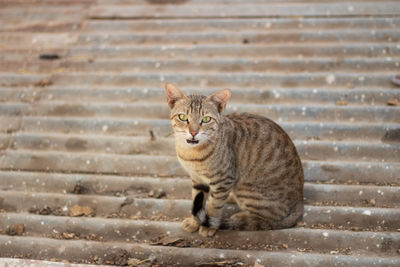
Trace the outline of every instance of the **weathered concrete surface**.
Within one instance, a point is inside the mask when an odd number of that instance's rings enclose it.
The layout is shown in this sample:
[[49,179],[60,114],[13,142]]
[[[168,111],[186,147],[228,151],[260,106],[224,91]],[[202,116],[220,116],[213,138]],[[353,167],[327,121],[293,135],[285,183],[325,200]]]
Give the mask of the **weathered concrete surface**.
[[[0,0],[0,258],[0,265],[55,266],[62,264],[144,265],[223,266],[252,266],[256,263],[266,266],[400,266],[400,88],[391,83],[391,78],[400,72],[400,2],[394,1],[234,0],[230,1],[192,0],[100,0],[96,1],[70,0]],[[191,181],[176,159],[163,86],[166,81],[176,83],[187,92],[208,94],[222,88],[231,88],[234,94],[226,112],[251,112],[270,117],[279,123],[293,139],[302,159],[306,181],[304,191],[306,205],[303,220],[295,228],[264,232],[219,232],[215,238],[202,238],[197,234],[187,234],[180,229],[180,222],[189,215]],[[238,208],[229,205],[224,211],[231,214]]]
[[36,260],[24,259],[4,258],[0,258],[0,264],[1,266],[10,267],[18,267],[22,266],[31,267],[72,267],[101,266],[99,265],[77,264],[73,264],[65,262],[58,262],[46,261]]

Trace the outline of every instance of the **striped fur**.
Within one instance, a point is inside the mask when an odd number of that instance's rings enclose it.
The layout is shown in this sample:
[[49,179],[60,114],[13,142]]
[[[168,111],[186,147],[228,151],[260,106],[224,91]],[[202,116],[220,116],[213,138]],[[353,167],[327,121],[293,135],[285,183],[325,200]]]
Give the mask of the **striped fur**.
[[[291,227],[301,218],[303,211],[303,189],[304,177],[301,162],[293,142],[280,126],[269,119],[258,115],[246,114],[235,114],[223,115],[222,113],[230,96],[230,90],[222,90],[208,97],[199,95],[186,96],[174,85],[166,84],[167,100],[171,109],[171,121],[174,131],[176,150],[178,158],[191,177],[192,181],[193,216],[185,220],[182,227],[190,233],[200,228],[200,234],[211,236],[218,229],[260,230],[265,229],[275,229]],[[241,211],[228,218],[222,217],[222,210],[229,199],[236,202]],[[212,118],[207,124],[201,121],[206,115]],[[189,118],[185,122],[179,118],[179,114],[184,114]],[[194,137],[191,133],[197,133]]]

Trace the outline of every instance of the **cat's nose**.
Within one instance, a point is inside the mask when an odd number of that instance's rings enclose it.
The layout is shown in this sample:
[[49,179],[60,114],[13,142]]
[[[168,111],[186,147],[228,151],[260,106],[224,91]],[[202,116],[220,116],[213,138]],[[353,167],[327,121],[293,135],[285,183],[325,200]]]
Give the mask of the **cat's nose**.
[[196,134],[197,136],[198,131],[190,131],[190,133],[194,138]]

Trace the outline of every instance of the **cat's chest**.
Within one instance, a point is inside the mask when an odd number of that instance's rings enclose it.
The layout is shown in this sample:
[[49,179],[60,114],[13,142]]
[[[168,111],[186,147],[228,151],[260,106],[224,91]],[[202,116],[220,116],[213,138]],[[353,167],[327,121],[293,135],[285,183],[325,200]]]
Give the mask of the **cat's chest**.
[[178,157],[179,160],[184,169],[188,172],[191,177],[196,177],[201,181],[196,181],[203,183],[208,184],[210,180],[210,179],[205,175],[209,173],[209,169],[207,165],[208,164],[202,164],[198,162],[186,161]]

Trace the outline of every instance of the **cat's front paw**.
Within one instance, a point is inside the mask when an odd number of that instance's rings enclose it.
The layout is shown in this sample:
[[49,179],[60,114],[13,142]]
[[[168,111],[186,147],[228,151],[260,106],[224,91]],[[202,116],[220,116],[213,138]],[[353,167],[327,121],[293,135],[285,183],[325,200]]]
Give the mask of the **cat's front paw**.
[[190,218],[187,218],[183,221],[181,226],[183,230],[187,232],[192,233],[198,230],[200,226],[200,224],[192,217],[188,217]]
[[199,233],[201,236],[205,237],[209,237],[214,236],[217,230],[218,229],[215,229],[203,226],[200,226]]

